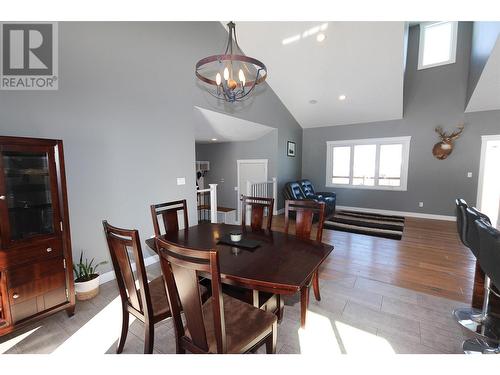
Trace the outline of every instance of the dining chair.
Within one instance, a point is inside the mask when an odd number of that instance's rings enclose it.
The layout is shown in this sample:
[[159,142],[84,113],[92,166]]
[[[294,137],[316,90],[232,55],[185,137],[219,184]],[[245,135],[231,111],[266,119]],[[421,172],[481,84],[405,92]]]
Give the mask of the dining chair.
[[250,226],[252,231],[259,231],[263,230],[264,218],[264,213],[267,208],[267,220],[266,229],[271,230],[274,202],[274,198],[256,197],[242,195],[240,199],[242,203],[241,211],[242,213],[242,229],[246,231],[246,219],[247,207],[250,207],[250,213],[251,221]]
[[[154,325],[159,322],[171,316],[168,300],[162,275],[156,278],[150,282],[148,282],[138,231],[118,228],[110,225],[104,220],[103,225],[119,289],[122,305],[122,329],[116,352],[122,353],[127,336],[129,324],[129,313],[145,324],[145,340],[144,353],[149,354],[153,353],[154,339]],[[133,271],[132,262],[136,263],[136,276]]]
[[[197,354],[212,353],[246,353],[252,351],[265,343],[267,354],[275,354],[276,350],[277,328],[277,319],[275,315],[222,293],[222,289],[218,253],[216,249],[208,250],[200,250],[182,247],[169,243],[156,236],[156,246],[159,251],[162,271],[164,276],[168,298],[171,304],[176,336],[177,354],[183,354],[187,351]],[[210,275],[212,296],[203,303],[198,282],[198,277],[200,272]],[[186,324],[184,327],[181,316],[181,305],[183,308]]]
[[[284,231],[289,234],[290,222],[290,213],[295,212],[295,236],[304,239],[311,239],[311,235],[313,226],[313,221],[316,214],[318,218],[316,236],[315,240],[318,242],[322,242],[323,227],[325,216],[325,203],[308,200],[285,200],[285,222]],[[319,287],[319,279],[318,272],[316,269],[311,279],[316,300],[320,301],[321,299]],[[307,307],[309,300],[309,296],[310,282],[306,289],[301,290],[301,303]]]
[[188,228],[188,221],[187,204],[185,199],[181,200],[168,202],[152,205],[150,206],[153,223],[155,234],[155,236],[160,236],[166,233],[161,233],[160,224],[159,226],[158,216],[162,215],[163,224],[165,232],[172,231],[174,232],[179,230],[178,211],[183,211],[184,228]]

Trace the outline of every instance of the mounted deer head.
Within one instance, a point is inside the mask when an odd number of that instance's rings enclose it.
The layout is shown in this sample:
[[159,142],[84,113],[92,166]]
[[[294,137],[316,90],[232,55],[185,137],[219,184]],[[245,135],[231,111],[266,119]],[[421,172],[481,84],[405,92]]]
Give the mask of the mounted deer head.
[[445,133],[441,127],[436,127],[435,130],[439,135],[442,141],[437,143],[433,146],[432,152],[435,157],[440,160],[446,159],[451,153],[453,149],[454,145],[454,141],[460,136],[464,129],[464,125],[457,125],[457,130],[450,134]]

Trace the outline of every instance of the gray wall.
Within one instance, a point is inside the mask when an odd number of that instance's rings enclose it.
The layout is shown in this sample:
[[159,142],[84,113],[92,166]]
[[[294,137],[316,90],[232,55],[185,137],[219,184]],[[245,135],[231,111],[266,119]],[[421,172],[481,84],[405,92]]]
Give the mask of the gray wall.
[[[405,78],[404,118],[400,120],[310,129],[304,129],[303,140],[303,177],[312,179],[318,190],[336,191],[338,205],[446,215],[454,215],[453,199],[459,196],[474,204],[476,199],[480,151],[480,136],[484,134],[500,134],[500,111],[464,114],[470,53],[471,23],[460,23],[458,31],[457,62],[453,64],[417,71],[418,49],[418,26],[410,28],[408,55]],[[326,141],[385,137],[412,136],[410,150],[408,188],[406,192],[367,190],[360,190],[345,188],[325,188],[326,148]],[[433,129],[439,124],[450,132],[458,123],[466,123],[465,131],[455,144],[454,152],[445,160],[436,160],[431,153],[432,146],[439,140]],[[419,200],[424,202],[424,208],[417,207]],[[470,170],[473,174],[473,179],[465,176]],[[377,88],[366,88],[373,91]]]
[[[55,138],[64,140],[73,251],[75,259],[83,248],[89,257],[109,259],[101,224],[101,219],[107,219],[114,225],[139,229],[143,240],[153,234],[148,208],[151,203],[183,198],[188,198],[190,223],[195,223],[195,147],[193,125],[193,105],[202,106],[265,124],[271,124],[280,130],[280,137],[295,136],[300,143],[301,129],[268,86],[262,87],[258,96],[246,102],[242,106],[221,105],[198,87],[194,75],[194,64],[198,59],[222,50],[227,33],[218,22],[87,22],[77,23],[61,22],[59,26],[59,91],[0,92],[0,135]],[[300,165],[283,163],[285,167],[300,174]],[[176,186],[176,177],[186,177],[186,186]],[[110,263],[100,271],[111,270]]]
[[239,142],[228,142],[213,144],[196,144],[196,160],[210,161],[210,169],[205,178],[206,183],[218,183],[218,197],[219,205],[231,208],[237,208],[237,193],[233,188],[238,185],[237,176],[237,159],[268,159],[268,177],[270,178],[277,175],[277,154],[276,149],[278,141],[278,131],[274,130],[258,139],[253,141]]

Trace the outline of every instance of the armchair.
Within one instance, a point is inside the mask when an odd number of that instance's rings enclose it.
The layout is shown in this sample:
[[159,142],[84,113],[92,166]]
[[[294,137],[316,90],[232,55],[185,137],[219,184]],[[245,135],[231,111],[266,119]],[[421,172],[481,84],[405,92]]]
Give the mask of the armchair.
[[305,179],[298,181],[294,181],[286,183],[283,190],[284,198],[286,200],[312,200],[318,202],[324,202],[326,206],[325,209],[325,218],[328,219],[332,217],[335,213],[336,203],[336,194],[332,192],[320,192],[316,193],[312,184],[310,180]]

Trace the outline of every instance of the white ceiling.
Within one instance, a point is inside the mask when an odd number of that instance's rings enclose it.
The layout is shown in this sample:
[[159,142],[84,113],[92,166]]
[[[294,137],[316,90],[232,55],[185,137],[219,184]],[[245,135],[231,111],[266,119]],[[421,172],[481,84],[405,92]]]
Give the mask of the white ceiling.
[[479,79],[472,95],[467,105],[466,112],[472,112],[490,110],[496,110],[500,109],[500,36],[499,36],[488,60]]
[[[227,142],[248,141],[255,140],[274,130],[274,128],[264,125],[240,119],[224,114],[199,107],[194,107],[195,117],[195,141],[199,143],[214,143]],[[216,142],[211,140],[216,138]]]
[[[406,26],[404,22],[237,22],[236,27],[237,36],[240,46],[247,55],[257,58],[266,64],[269,75],[268,82],[272,88],[302,127],[306,128],[378,121],[403,118],[403,90],[405,47],[405,30]],[[320,31],[326,35],[326,39],[320,43],[315,39]],[[346,100],[341,101],[337,98],[344,93]],[[282,41],[288,38],[290,42],[284,45]],[[309,100],[316,100],[317,104],[310,104]]]

